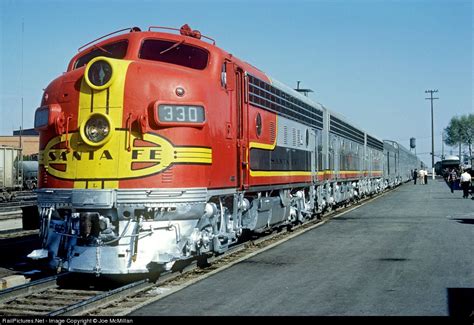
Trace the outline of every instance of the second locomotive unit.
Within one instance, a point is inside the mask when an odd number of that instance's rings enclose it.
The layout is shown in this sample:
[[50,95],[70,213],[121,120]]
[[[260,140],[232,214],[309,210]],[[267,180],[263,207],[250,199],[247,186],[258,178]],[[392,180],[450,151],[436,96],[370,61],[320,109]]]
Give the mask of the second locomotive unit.
[[395,142],[384,142],[355,126],[343,117],[271,78],[258,69],[215,46],[214,41],[185,25],[176,33],[155,31],[158,27],[151,27],[144,32],[137,28],[94,41],[72,58],[66,72],[47,86],[35,117],[35,126],[40,132],[40,162],[38,200],[41,218],[42,249],[33,252],[30,257],[46,259],[51,268],[100,275],[121,275],[140,274],[171,269],[175,263],[210,253],[221,253],[237,242],[244,232],[263,232],[275,227],[287,227],[314,217],[334,207],[383,190],[406,180],[420,162]]

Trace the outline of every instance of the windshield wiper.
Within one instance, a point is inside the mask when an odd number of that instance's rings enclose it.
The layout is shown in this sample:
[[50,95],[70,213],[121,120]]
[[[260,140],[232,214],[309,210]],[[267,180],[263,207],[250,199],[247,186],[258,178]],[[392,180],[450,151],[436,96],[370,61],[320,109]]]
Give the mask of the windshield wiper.
[[109,51],[98,45],[93,45],[94,48],[101,50],[101,51],[110,55],[112,55],[112,52]]
[[175,48],[184,43],[184,39],[174,44],[168,48],[160,52],[160,55],[165,53]]

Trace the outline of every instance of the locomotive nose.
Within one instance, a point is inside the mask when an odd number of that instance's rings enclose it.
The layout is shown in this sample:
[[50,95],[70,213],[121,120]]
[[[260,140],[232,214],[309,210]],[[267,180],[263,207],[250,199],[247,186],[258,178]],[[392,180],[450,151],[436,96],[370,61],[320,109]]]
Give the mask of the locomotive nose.
[[36,112],[35,126],[41,130],[52,127],[62,117],[64,128],[57,127],[57,135],[49,140],[41,154],[44,167],[48,174],[61,179],[73,181],[73,187],[79,189],[85,189],[89,188],[98,189],[117,188],[121,165],[126,158],[123,153],[128,145],[124,139],[130,139],[130,128],[126,129],[128,112],[124,112],[124,94],[128,68],[131,61],[102,57],[96,57],[89,62],[83,71],[84,75],[77,78],[80,83],[80,90],[78,94],[78,106],[68,108],[65,113],[60,106],[55,104],[43,107]]

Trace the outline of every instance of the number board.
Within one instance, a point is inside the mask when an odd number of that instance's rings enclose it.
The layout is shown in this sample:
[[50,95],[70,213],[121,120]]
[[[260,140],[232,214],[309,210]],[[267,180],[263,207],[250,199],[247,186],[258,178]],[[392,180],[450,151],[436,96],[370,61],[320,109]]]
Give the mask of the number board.
[[159,105],[158,110],[158,118],[160,122],[169,123],[203,123],[205,120],[205,115],[203,106],[175,105]]

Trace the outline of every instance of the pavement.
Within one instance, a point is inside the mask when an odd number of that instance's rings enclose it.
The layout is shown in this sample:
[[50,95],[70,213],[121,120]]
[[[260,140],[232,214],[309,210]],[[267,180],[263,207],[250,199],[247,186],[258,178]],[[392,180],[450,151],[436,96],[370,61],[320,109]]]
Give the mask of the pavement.
[[131,316],[189,315],[194,316],[229,315],[245,316],[258,315],[272,316],[285,315],[340,316],[446,316],[467,317],[474,312],[474,200],[462,198],[462,190],[452,194],[443,179],[430,180],[427,185],[408,183],[361,207],[271,249],[246,260],[175,293],[133,312]]

